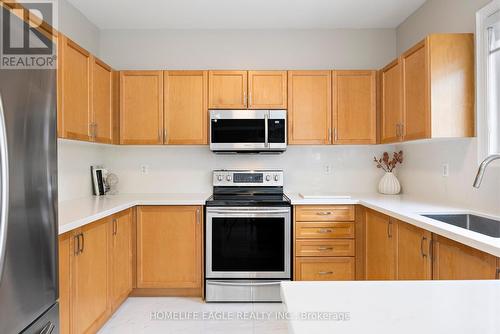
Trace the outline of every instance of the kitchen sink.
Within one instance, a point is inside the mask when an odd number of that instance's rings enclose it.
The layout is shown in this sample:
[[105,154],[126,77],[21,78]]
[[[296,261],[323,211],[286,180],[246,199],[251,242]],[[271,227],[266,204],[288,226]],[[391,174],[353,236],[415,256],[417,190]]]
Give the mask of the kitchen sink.
[[496,238],[500,238],[500,221],[479,216],[470,214],[427,214],[422,216],[443,222],[452,225],[479,233],[485,235]]

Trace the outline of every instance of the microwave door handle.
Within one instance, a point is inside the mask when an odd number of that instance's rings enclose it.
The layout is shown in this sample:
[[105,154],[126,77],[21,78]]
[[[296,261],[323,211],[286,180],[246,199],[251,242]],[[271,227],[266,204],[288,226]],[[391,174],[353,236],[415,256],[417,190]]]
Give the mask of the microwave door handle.
[[267,149],[269,146],[269,129],[268,125],[269,115],[269,111],[266,111],[265,114],[264,118],[265,124],[265,141],[264,145]]

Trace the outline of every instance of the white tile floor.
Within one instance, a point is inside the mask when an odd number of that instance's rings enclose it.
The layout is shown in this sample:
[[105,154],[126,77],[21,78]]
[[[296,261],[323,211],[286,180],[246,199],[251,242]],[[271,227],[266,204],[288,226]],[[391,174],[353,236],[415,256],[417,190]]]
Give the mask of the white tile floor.
[[[159,333],[163,334],[176,333],[190,334],[195,333],[217,333],[260,334],[272,333],[277,334],[284,334],[288,333],[287,321],[274,319],[276,312],[281,312],[285,309],[282,304],[272,303],[258,303],[254,304],[248,303],[204,303],[200,298],[156,297],[133,297],[126,300],[101,330],[99,334],[126,334]],[[162,312],[159,314],[168,314],[168,312],[196,312],[199,317],[205,316],[226,314],[235,317],[239,314],[254,315],[261,315],[268,311],[272,320],[242,320],[238,319],[230,320],[151,320],[151,312]]]

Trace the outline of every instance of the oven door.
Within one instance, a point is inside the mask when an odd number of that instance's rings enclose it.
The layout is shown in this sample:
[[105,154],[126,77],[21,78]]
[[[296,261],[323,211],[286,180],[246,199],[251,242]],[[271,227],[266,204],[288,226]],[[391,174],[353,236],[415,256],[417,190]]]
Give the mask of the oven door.
[[271,278],[290,279],[291,275],[290,263],[291,217],[290,207],[208,207],[206,213],[206,241],[205,245],[206,263],[206,278]]

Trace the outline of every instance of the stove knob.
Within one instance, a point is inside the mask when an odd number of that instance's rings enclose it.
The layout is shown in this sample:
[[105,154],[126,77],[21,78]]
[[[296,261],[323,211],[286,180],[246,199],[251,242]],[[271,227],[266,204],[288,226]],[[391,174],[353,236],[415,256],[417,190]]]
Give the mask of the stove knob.
[[277,173],[274,177],[274,179],[276,182],[279,181],[279,176]]
[[223,179],[223,176],[222,175],[218,175],[217,178],[217,179],[220,183]]
[[227,181],[232,181],[232,176],[231,175],[227,175],[226,178]]
[[271,175],[266,175],[265,179],[266,181],[270,181],[271,179]]

